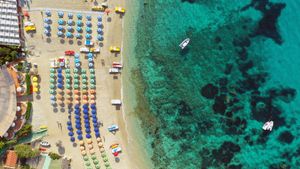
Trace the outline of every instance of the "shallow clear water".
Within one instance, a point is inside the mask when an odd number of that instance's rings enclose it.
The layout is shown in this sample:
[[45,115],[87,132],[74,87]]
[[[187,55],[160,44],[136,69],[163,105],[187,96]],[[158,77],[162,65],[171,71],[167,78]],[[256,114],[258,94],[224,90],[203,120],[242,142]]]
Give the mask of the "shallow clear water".
[[[299,96],[300,86],[300,52],[299,48],[300,40],[300,34],[298,29],[300,25],[300,1],[292,0],[279,1],[257,0],[166,0],[139,1],[141,5],[138,18],[138,24],[136,37],[137,41],[135,59],[139,62],[132,74],[136,81],[141,85],[138,90],[140,99],[136,108],[143,123],[143,129],[148,138],[152,153],[152,160],[156,168],[168,169],[229,168],[261,169],[274,168],[298,168],[300,164],[299,132],[300,120]],[[272,132],[263,132],[262,125],[269,120],[274,120],[274,127]],[[180,50],[178,44],[188,36],[192,40],[186,50]]]

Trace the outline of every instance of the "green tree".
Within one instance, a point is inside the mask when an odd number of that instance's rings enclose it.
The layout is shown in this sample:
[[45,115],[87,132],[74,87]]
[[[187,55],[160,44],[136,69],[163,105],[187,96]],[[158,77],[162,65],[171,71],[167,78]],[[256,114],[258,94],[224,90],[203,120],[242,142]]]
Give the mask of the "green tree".
[[10,145],[9,146],[13,145],[17,143],[17,140],[15,139],[13,139],[8,141],[7,140],[6,145]]
[[19,130],[16,134],[16,136],[17,138],[29,135],[32,131],[32,125],[27,123],[20,129],[22,130]]
[[31,158],[39,156],[40,153],[39,150],[36,149],[32,149],[30,145],[20,144],[18,145],[16,145],[14,149],[16,152],[17,153],[18,157],[23,158]]
[[48,154],[51,159],[54,160],[60,159],[62,157],[58,154],[53,152],[51,152]]
[[1,140],[0,145],[0,150],[5,146],[5,142],[2,142]]
[[25,116],[26,121],[27,120],[29,120],[31,115],[32,109],[32,103],[31,102],[27,102],[27,108]]

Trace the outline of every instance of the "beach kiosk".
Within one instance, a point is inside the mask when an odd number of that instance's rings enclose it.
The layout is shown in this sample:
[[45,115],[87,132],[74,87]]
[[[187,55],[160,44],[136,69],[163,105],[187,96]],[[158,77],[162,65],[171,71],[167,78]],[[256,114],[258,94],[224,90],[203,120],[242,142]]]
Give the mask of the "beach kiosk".
[[122,101],[118,99],[112,99],[111,102],[112,105],[121,105],[122,103]]

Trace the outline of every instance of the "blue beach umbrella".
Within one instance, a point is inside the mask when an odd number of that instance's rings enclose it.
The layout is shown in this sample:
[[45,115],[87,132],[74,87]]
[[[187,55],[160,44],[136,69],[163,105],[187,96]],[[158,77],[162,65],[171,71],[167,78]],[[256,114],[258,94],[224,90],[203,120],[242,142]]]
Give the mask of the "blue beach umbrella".
[[59,36],[62,36],[64,34],[62,33],[64,32],[61,31],[57,32],[58,37]]
[[83,140],[83,139],[82,135],[79,135],[77,136],[78,140]]
[[84,116],[84,119],[89,119],[89,117],[86,113]]
[[103,26],[102,22],[97,22],[97,27],[99,27],[99,28]]
[[53,95],[51,95],[50,98],[52,100],[56,100],[56,97]]
[[86,27],[86,32],[91,33],[92,29],[90,27]]
[[66,22],[64,20],[60,19],[59,18],[58,23],[60,25],[62,25]]
[[86,19],[89,20],[93,19],[92,18],[92,16],[90,15],[86,15]]
[[69,20],[68,19],[67,24],[71,26],[71,24],[72,26],[74,22],[73,21],[73,20]]
[[83,22],[80,20],[78,21],[77,22],[77,26],[81,26],[79,27],[83,26]]
[[67,38],[71,38],[72,37],[72,33],[71,32],[67,32],[66,35]]
[[59,31],[63,31],[64,27],[61,25],[59,25],[58,28]]
[[93,58],[93,54],[92,53],[88,53],[87,56],[89,58]]
[[84,122],[85,123],[89,123],[89,119],[85,119]]
[[79,68],[81,66],[80,63],[76,63],[75,66],[77,68]]
[[63,79],[59,78],[58,81],[58,83],[62,84],[63,83]]
[[62,73],[62,68],[60,68],[58,69],[57,70],[58,73]]
[[85,38],[86,37],[88,39],[92,38],[91,37],[91,34],[86,34]]
[[78,19],[82,19],[82,14],[80,13],[78,13],[77,16]]
[[67,121],[67,125],[69,126],[72,125],[71,121]]
[[46,23],[50,23],[51,19],[49,18],[44,18],[44,22]]
[[77,58],[81,57],[80,56],[80,54],[79,53],[75,53],[74,57]]
[[55,106],[56,104],[56,102],[52,100],[51,101],[51,105]]
[[97,16],[98,21],[101,21],[102,20],[102,16],[98,15],[100,16]]
[[46,35],[50,33],[50,31],[48,30],[44,30],[44,34]]
[[90,134],[86,134],[86,138],[91,138],[91,135]]
[[88,109],[88,104],[84,104],[83,107],[84,109]]
[[86,134],[87,133],[91,133],[91,131],[88,127],[87,129],[85,129]]
[[93,58],[88,58],[89,63],[90,62],[93,62]]
[[98,128],[94,128],[95,133],[96,132],[99,132],[99,129]]
[[46,10],[45,13],[49,18],[51,15],[51,14],[50,10]]
[[75,37],[78,39],[81,39],[82,37],[82,35],[77,33],[76,35],[75,33]]
[[62,78],[62,76],[63,78],[62,73],[58,73],[58,76],[57,74],[58,78]]
[[82,33],[82,27],[76,27],[76,31],[80,33]]
[[91,21],[87,21],[86,24],[88,27],[91,27],[92,25]]
[[94,128],[98,127],[98,124],[97,123],[93,123]]
[[91,106],[89,106],[93,109],[96,109],[96,105],[95,104],[91,104]]
[[81,130],[77,130],[76,132],[78,135],[82,135],[82,131]]
[[73,107],[76,109],[80,109],[80,106],[81,105],[77,104]]
[[63,88],[63,85],[62,84],[58,84],[57,87],[61,89]]
[[59,13],[57,13],[60,18],[62,18],[64,16],[64,12],[60,11],[57,12]]
[[97,118],[96,114],[92,114],[93,119],[94,118]]
[[70,26],[68,26],[67,29],[69,32],[73,32],[73,28]]
[[100,137],[100,133],[98,132],[96,132],[95,135],[95,137],[98,137],[96,138]]
[[45,29],[50,29],[51,27],[49,24],[45,23],[44,26]]
[[81,123],[81,119],[79,118],[80,119],[75,119],[75,123],[80,125]]
[[72,13],[68,13],[68,17],[69,19],[73,19],[73,14]]
[[68,126],[67,128],[70,132],[71,131],[73,130],[72,126]]
[[101,41],[105,40],[104,39],[102,35],[97,35],[97,40]]
[[75,129],[81,129],[81,125],[76,123],[75,127],[77,128]]
[[71,137],[70,140],[72,142],[76,141],[75,140],[75,137]]
[[74,110],[75,114],[76,114],[80,113],[80,109],[78,108],[79,109],[75,109],[75,112]]
[[104,31],[100,28],[98,28],[97,31],[97,33],[102,33]]
[[91,68],[95,66],[94,65],[91,61],[88,65],[90,69]]
[[92,122],[93,120],[93,124],[94,123],[98,124],[97,119],[98,118],[93,118]]
[[93,114],[97,114],[97,111],[94,109],[92,109],[91,113]]
[[80,117],[81,116],[77,115],[76,114],[75,119],[80,119]]
[[69,136],[73,136],[74,134],[71,130],[68,134]]

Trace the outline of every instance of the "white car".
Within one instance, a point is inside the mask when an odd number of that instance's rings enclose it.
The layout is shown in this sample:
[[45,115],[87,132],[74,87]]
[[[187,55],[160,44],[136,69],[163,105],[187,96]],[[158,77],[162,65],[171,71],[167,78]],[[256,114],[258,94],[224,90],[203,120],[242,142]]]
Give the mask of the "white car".
[[44,147],[50,147],[51,146],[50,143],[46,142],[48,141],[43,141],[39,143],[41,144],[40,145]]
[[110,151],[113,153],[119,152],[118,153],[122,152],[122,149],[119,147],[115,148]]

